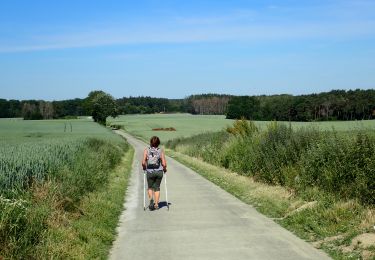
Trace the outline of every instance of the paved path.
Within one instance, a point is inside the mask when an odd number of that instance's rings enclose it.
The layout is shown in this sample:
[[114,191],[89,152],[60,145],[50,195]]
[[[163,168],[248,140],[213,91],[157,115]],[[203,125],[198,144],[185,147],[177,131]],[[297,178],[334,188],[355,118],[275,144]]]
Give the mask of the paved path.
[[[130,185],[126,197],[125,210],[121,216],[118,231],[118,236],[111,251],[110,259],[127,259],[132,260],[143,259],[206,259],[235,259],[329,259],[326,255],[259,213],[252,207],[242,202],[205,179],[193,171],[172,159],[167,157],[168,169],[167,177],[168,191],[168,198],[171,204],[169,212],[165,206],[157,211],[143,211],[143,175],[140,165],[142,154],[146,144],[122,132],[118,132],[124,136],[135,149],[135,157]],[[165,201],[164,179],[163,178],[161,194],[161,202]]]

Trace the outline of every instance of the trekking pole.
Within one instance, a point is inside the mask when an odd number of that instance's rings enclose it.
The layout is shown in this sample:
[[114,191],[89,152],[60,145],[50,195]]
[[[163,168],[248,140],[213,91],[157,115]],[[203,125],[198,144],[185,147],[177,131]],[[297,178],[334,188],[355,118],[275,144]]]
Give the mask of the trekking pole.
[[144,171],[144,179],[143,177],[144,181],[143,184],[144,182],[143,189],[144,187],[143,192],[144,190],[143,194],[144,200],[143,199],[144,212],[146,209],[146,171]]
[[168,211],[169,211],[168,195],[167,186],[167,175],[168,174],[164,173],[165,177],[165,186],[166,200]]

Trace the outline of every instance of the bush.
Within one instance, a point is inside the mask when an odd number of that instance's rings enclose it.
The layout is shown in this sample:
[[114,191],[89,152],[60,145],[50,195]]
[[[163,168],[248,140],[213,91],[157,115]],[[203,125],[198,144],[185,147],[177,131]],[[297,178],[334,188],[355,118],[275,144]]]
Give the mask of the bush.
[[267,183],[284,185],[288,182],[290,185],[295,181],[288,178],[294,175],[285,174],[285,168],[294,167],[310,146],[313,143],[321,137],[319,133],[315,128],[294,130],[289,126],[275,122],[272,122],[262,134],[258,143],[256,158],[256,163],[254,169],[257,178]]
[[178,150],[183,148],[185,153],[191,156],[203,159],[205,161],[215,165],[220,165],[221,153],[225,148],[225,144],[230,137],[228,133],[224,131],[212,133],[205,133],[197,135],[192,137],[184,138],[180,138],[168,141],[166,144],[166,147]]
[[358,198],[362,203],[371,204],[375,204],[375,145],[375,140],[362,132],[358,132],[354,137],[346,135],[326,134],[325,138],[316,143],[306,154],[301,163],[301,168],[300,181],[302,187],[312,186],[316,186],[328,192],[336,194],[341,197],[348,198]]
[[354,131],[350,133],[320,132],[314,128],[303,128],[294,130],[288,125],[275,122],[270,123],[265,131],[259,132],[253,123],[245,120],[237,120],[232,127],[226,128],[227,132],[209,133],[199,135],[192,137],[173,140],[168,142],[166,146],[177,150],[181,149],[184,153],[201,159],[212,164],[227,168],[243,175],[252,176],[256,179],[266,183],[283,185],[302,192],[307,189],[317,187],[321,190],[334,194],[343,198],[354,198],[365,204],[375,204],[375,138],[365,131]]
[[250,137],[254,135],[254,134],[258,132],[258,129],[254,123],[255,122],[245,120],[243,117],[241,120],[236,120],[233,125],[233,127],[227,127],[227,132],[234,135],[242,137]]

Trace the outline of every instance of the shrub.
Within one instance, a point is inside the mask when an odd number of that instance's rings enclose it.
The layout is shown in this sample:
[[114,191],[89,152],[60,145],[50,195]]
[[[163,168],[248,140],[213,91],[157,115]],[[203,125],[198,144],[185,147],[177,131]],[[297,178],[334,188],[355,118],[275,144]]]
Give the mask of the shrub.
[[243,175],[252,176],[256,179],[266,183],[283,185],[301,191],[315,187],[344,198],[355,198],[366,204],[375,204],[375,138],[365,131],[354,131],[350,133],[322,132],[315,128],[302,128],[295,130],[285,124],[274,122],[270,123],[264,131],[259,132],[253,123],[245,120],[237,120],[232,127],[226,128],[227,132],[207,133],[187,138],[176,139],[168,142],[166,146],[177,150],[182,147],[183,152],[191,156],[198,157],[209,163],[227,168]]
[[233,123],[233,127],[227,127],[227,132],[236,136],[245,137],[250,137],[254,134],[258,132],[258,129],[254,123],[255,122],[245,120],[243,117],[241,120],[237,120]]
[[354,136],[331,134],[326,134],[325,138],[316,143],[306,154],[306,155],[301,161],[302,170],[300,175],[301,187],[316,186],[328,192],[333,193],[345,198],[357,198],[362,202],[368,204],[375,204],[375,151],[375,140],[362,132],[358,132]]

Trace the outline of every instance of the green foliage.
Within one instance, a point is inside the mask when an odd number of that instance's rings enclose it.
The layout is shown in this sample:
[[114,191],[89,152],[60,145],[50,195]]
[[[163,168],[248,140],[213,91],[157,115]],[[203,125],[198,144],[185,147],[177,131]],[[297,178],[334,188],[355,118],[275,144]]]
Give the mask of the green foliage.
[[117,100],[117,102],[121,114],[148,114],[165,112],[169,113],[174,112],[182,112],[186,111],[185,107],[186,103],[183,99],[179,99],[173,100],[165,98],[144,97],[124,97]]
[[375,139],[360,131],[351,135],[343,135],[331,134],[327,135],[313,146],[305,155],[301,161],[301,167],[300,182],[303,187],[310,186],[316,186],[323,190],[334,193],[344,198],[357,198],[362,202],[366,204],[375,204]]
[[218,165],[220,162],[220,155],[222,148],[223,150],[222,144],[229,138],[229,134],[224,131],[219,132],[211,133],[205,133],[189,138],[177,139],[166,142],[166,146],[170,148],[175,149],[177,145],[186,146],[189,148],[184,151],[189,155],[201,158],[206,161]]
[[91,192],[80,201],[79,208],[85,213],[78,218],[73,215],[69,218],[70,225],[67,227],[63,225],[57,225],[49,229],[42,242],[37,249],[39,258],[44,259],[104,259],[108,258],[108,254],[116,235],[115,230],[118,224],[118,220],[123,208],[124,193],[128,185],[128,180],[131,174],[131,167],[133,159],[134,151],[131,146],[115,170],[110,172],[107,183],[101,186],[93,192]]
[[230,169],[240,174],[252,176],[256,179],[271,184],[286,186],[301,192],[310,187],[315,187],[339,197],[347,199],[353,198],[358,199],[364,204],[374,204],[375,170],[375,139],[369,132],[359,131],[354,131],[350,133],[322,132],[315,128],[304,128],[294,129],[289,125],[275,122],[271,122],[264,131],[257,131],[253,124],[242,121],[236,121],[233,127],[228,128],[231,135],[223,138],[225,132],[209,133],[191,137],[174,140],[167,143],[168,147],[202,159],[210,163]]
[[102,140],[94,139],[88,139],[82,148],[75,154],[73,163],[68,165],[62,169],[62,172],[56,176],[57,181],[61,184],[61,194],[65,197],[70,199],[74,202],[78,201],[83,196],[88,192],[92,192],[98,187],[106,183],[108,178],[108,170],[113,169],[115,165],[119,163],[123,151],[126,146],[119,144],[115,145]]
[[[316,94],[294,96],[290,95],[252,96],[236,96],[217,94],[210,94],[192,95],[183,99],[173,99],[146,97],[124,97],[116,100],[119,113],[128,114],[174,113],[175,112],[197,114],[222,115],[226,114],[228,118],[239,119],[243,116],[248,119],[267,121],[271,120],[284,121],[319,121],[342,120],[362,120],[375,119],[375,89],[365,90],[358,89],[349,91],[337,90]],[[52,118],[63,118],[69,115],[77,116],[92,115],[91,97],[105,93],[101,91],[92,91],[87,99],[75,99],[49,102],[34,100],[25,100],[21,101],[0,99],[0,118],[23,117],[30,119]]]
[[52,221],[60,211],[62,215],[73,213],[80,214],[79,203],[87,194],[100,188],[108,182],[109,172],[118,164],[122,154],[130,148],[123,140],[103,127],[91,122],[78,122],[73,125],[73,132],[63,132],[64,121],[48,121],[32,122],[19,120],[19,121],[7,121],[0,130],[2,137],[0,141],[0,187],[0,255],[6,258],[25,259],[33,259],[38,258],[38,254],[35,250],[43,241]]
[[114,98],[110,95],[102,91],[93,91],[89,93],[89,95],[86,100],[87,104],[88,110],[92,116],[95,122],[97,122],[103,125],[107,124],[106,123],[106,119],[109,115],[110,116],[114,118],[117,117],[119,110],[118,112],[118,107],[116,102]]
[[227,127],[227,132],[232,134],[235,135],[243,137],[251,137],[253,134],[258,132],[258,128],[257,127],[254,123],[253,121],[248,121],[243,118],[241,120],[237,120],[233,123],[233,127]]
[[46,203],[48,201],[34,203],[27,193],[15,199],[8,199],[0,196],[0,255],[11,257],[15,259],[27,258],[32,255],[34,246],[37,245],[47,227],[46,222],[51,210]]
[[243,118],[248,119],[252,119],[257,118],[256,112],[257,114],[259,109],[260,104],[259,100],[255,97],[249,96],[239,96],[237,97],[232,97],[228,103],[228,105],[226,113],[226,118],[231,119],[239,119]]

